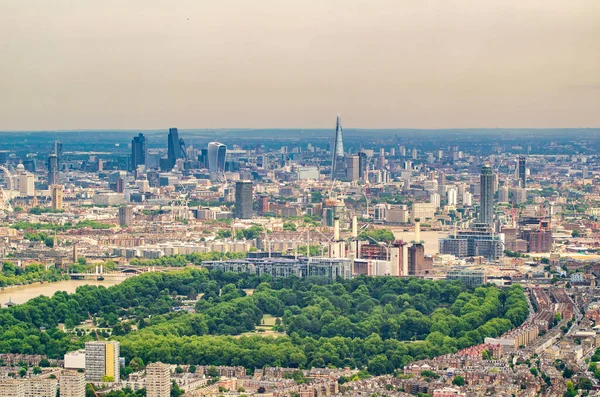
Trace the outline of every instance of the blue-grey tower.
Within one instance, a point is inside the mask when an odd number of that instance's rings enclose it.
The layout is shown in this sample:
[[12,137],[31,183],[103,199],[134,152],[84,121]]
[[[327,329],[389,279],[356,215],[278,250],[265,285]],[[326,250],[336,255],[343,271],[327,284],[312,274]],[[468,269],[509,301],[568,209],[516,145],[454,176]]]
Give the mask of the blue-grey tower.
[[341,116],[338,114],[336,124],[336,132],[333,151],[332,166],[331,179],[346,179],[346,164],[343,143],[343,137],[341,120]]

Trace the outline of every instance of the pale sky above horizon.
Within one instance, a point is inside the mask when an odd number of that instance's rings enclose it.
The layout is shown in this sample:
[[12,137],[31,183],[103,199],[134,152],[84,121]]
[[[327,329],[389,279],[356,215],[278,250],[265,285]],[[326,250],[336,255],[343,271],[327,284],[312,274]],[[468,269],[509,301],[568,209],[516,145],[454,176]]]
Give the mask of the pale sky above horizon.
[[79,129],[117,128],[121,129],[194,128],[334,128],[336,114],[342,113],[344,128],[357,128],[600,127],[600,0],[145,0],[0,0],[0,130]]

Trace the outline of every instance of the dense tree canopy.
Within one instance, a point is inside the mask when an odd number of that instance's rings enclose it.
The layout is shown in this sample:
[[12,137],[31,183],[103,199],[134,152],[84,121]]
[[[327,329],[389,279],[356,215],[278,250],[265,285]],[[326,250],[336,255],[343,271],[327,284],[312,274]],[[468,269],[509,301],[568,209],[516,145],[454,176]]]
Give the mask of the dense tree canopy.
[[[121,351],[127,362],[162,362],[210,365],[242,365],[250,369],[273,365],[302,368],[331,365],[366,368],[373,374],[389,373],[413,360],[454,352],[458,349],[481,342],[488,336],[497,336],[524,321],[528,314],[528,306],[522,290],[519,286],[501,290],[492,286],[472,288],[456,282],[387,277],[361,277],[329,283],[325,279],[272,278],[187,268],[177,272],[143,274],[110,288],[82,286],[74,294],[56,293],[52,298],[38,297],[22,305],[0,310],[0,352],[42,353],[57,357],[80,346],[92,336],[61,332],[56,325],[63,322],[70,329],[87,319],[88,312],[113,328],[113,337],[121,342]],[[265,315],[277,317],[276,330],[285,331],[274,336],[248,335],[236,336],[256,329]],[[181,299],[200,295],[193,313],[173,310]],[[248,288],[255,289],[253,294],[245,294]]]

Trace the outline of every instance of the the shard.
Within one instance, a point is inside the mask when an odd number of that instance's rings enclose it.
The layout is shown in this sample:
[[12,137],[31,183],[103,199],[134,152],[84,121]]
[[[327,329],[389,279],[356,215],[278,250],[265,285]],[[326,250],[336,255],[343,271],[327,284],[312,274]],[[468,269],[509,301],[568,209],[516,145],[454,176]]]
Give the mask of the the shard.
[[332,165],[332,169],[331,176],[332,180],[337,179],[346,179],[346,164],[343,143],[343,136],[342,131],[341,118],[338,114],[336,124],[336,132],[334,145],[333,152]]

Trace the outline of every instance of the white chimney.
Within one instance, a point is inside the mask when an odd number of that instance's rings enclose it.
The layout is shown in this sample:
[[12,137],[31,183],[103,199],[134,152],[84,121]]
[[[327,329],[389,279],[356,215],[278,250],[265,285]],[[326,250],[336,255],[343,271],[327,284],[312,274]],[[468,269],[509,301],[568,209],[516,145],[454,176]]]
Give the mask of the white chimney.
[[340,239],[340,222],[338,218],[337,217],[334,221],[334,236],[333,240],[335,241],[339,241]]
[[421,240],[420,231],[420,218],[415,218],[415,240],[417,244],[420,244]]
[[353,216],[352,221],[352,236],[355,240],[357,238],[358,234],[357,217],[358,216]]

